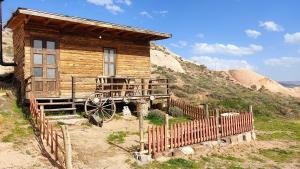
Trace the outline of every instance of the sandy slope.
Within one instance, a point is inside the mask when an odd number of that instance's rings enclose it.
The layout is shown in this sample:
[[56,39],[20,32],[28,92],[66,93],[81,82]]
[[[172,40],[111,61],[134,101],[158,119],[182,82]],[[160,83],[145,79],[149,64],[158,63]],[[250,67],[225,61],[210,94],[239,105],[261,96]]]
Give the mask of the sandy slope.
[[300,88],[287,88],[283,86],[277,82],[259,74],[251,70],[230,70],[226,72],[238,83],[246,87],[250,88],[250,87],[255,85],[257,89],[259,89],[263,87],[263,86],[268,90],[275,93],[281,93],[285,95],[288,95],[296,97],[300,97]]
[[166,48],[155,44],[151,44],[150,55],[150,59],[152,64],[159,66],[168,68],[176,72],[184,73],[185,72],[183,68],[181,66],[177,59],[181,56],[179,56],[173,53]]

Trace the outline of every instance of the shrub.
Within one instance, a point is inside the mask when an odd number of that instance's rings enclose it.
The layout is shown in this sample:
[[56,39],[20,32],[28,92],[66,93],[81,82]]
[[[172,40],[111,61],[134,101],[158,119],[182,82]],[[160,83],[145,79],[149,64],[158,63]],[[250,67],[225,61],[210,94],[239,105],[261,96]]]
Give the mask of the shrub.
[[146,118],[147,119],[153,124],[158,125],[162,125],[166,122],[164,121],[165,115],[165,113],[163,111],[156,109],[152,110],[148,113],[148,114]]
[[179,107],[173,106],[175,107],[170,107],[169,110],[169,114],[174,117],[179,117],[184,115],[182,109],[179,108]]
[[119,132],[114,132],[110,134],[107,138],[107,141],[110,142],[116,143],[120,144],[125,142],[126,133],[123,131],[117,131]]

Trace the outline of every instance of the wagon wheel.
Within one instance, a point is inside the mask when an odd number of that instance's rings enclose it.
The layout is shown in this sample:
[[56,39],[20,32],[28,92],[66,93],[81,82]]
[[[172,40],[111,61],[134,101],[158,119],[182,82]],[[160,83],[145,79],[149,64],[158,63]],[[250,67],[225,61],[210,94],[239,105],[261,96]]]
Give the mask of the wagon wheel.
[[105,95],[105,93],[93,93],[86,99],[84,107],[85,111],[85,115],[86,115],[89,117],[93,115],[94,114],[100,117],[103,121],[103,122],[107,122],[111,120],[115,114],[116,110],[116,106],[114,101],[113,99],[104,97]]

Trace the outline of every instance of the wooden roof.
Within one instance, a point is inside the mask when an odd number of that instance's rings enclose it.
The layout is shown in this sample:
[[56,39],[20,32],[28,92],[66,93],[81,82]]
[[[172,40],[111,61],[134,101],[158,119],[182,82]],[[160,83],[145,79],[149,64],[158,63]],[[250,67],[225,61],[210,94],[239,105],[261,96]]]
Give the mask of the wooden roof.
[[77,17],[70,16],[53,13],[49,13],[41,11],[31,9],[23,8],[18,8],[11,18],[10,18],[5,26],[6,27],[13,29],[20,23],[25,22],[25,24],[32,20],[39,20],[39,24],[47,25],[51,22],[52,23],[61,26],[58,28],[68,27],[66,26],[71,25],[74,27],[79,28],[83,28],[88,31],[93,31],[98,30],[101,32],[105,32],[103,31],[121,34],[130,34],[130,36],[136,35],[136,37],[145,38],[149,40],[157,40],[166,39],[172,37],[172,34],[164,33],[148,30],[135,27],[129,26],[94,20]]

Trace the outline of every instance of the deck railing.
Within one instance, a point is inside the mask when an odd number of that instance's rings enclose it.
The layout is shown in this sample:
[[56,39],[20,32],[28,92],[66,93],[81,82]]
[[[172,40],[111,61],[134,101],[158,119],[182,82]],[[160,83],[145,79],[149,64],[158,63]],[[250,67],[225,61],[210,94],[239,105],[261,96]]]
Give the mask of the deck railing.
[[92,77],[84,76],[76,77],[72,76],[72,99],[77,100],[75,99],[80,99],[85,98],[91,94],[97,92],[104,93],[104,96],[115,98],[122,98],[126,97],[131,98],[135,97],[158,96],[167,96],[170,94],[169,87],[169,83],[168,79],[164,79],[160,78],[161,79],[143,78],[119,77]]

